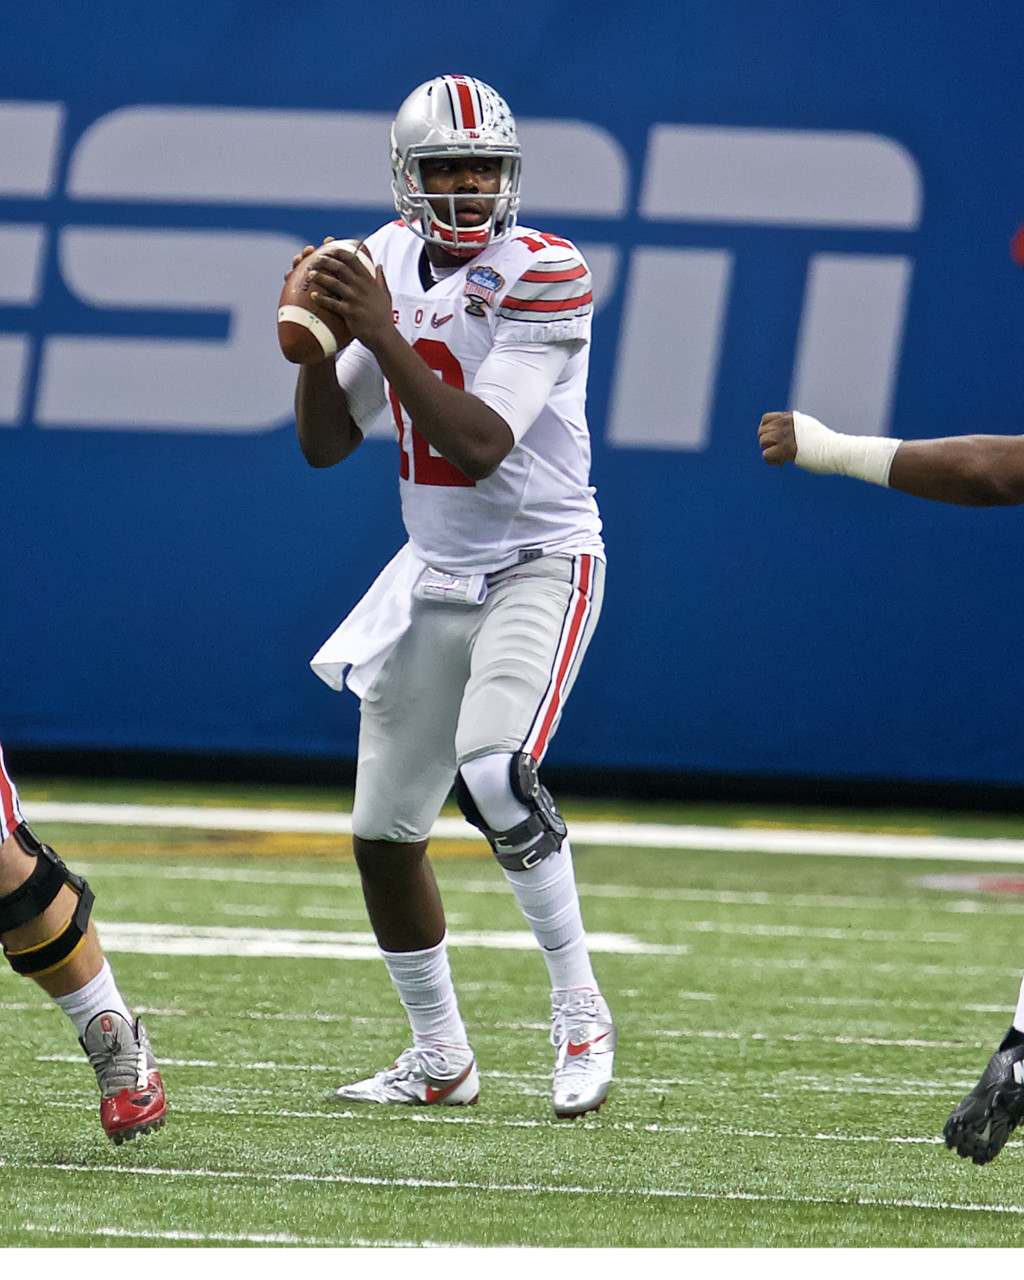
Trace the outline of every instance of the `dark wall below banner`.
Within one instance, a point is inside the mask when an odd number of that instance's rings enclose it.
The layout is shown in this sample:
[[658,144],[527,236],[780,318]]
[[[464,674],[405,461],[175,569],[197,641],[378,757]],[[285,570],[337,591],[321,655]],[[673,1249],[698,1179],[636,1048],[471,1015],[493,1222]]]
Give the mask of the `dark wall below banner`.
[[326,235],[364,235],[390,216],[387,121],[416,82],[459,69],[493,82],[518,114],[525,148],[523,221],[577,241],[595,269],[596,305],[589,412],[610,567],[604,615],[547,763],[570,778],[634,779],[635,788],[796,786],[823,799],[860,786],[1007,798],[1024,786],[1022,611],[1014,592],[1024,541],[1024,512],[946,508],[843,479],[766,469],[755,442],[761,412],[797,405],[844,431],[918,437],[975,431],[1018,433],[1024,420],[1024,278],[1008,252],[1024,208],[1019,169],[1021,8],[1001,0],[980,18],[948,0],[929,6],[927,24],[908,8],[868,0],[812,22],[803,3],[646,6],[644,22],[623,22],[618,5],[523,5],[457,35],[424,26],[424,9],[390,0],[340,19],[336,3],[289,5],[287,22],[264,8],[213,0],[149,19],[124,4],[63,6],[60,26],[10,15],[0,60],[0,462],[5,573],[0,623],[0,738],[25,760],[263,761],[334,768],[355,756],[358,705],[312,675],[308,659],[401,543],[394,439],[373,435],[343,467],[314,473],[298,454],[290,410],[295,371],[277,353],[272,318],[282,275],[297,247]]

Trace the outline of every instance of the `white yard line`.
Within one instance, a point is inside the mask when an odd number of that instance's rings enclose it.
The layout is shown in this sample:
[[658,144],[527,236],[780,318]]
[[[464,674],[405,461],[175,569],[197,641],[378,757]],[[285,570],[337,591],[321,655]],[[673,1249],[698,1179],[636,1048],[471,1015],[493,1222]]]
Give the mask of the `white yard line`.
[[733,1201],[784,1204],[810,1204],[852,1208],[868,1207],[1024,1215],[1024,1206],[1013,1204],[986,1204],[858,1196],[820,1196],[733,1191],[729,1192],[702,1191],[689,1188],[652,1186],[632,1188],[534,1183],[507,1183],[452,1179],[390,1178],[335,1173],[315,1174],[300,1172],[265,1172],[250,1170],[185,1169],[173,1167],[138,1167],[39,1162],[20,1166],[23,1170],[42,1169],[78,1174],[125,1175],[132,1177],[191,1178],[246,1182],[328,1184],[387,1189],[427,1189],[505,1195],[551,1195],[636,1197],[729,1202]]
[[[799,908],[818,908],[866,911],[875,916],[884,911],[906,912],[909,906],[925,909],[928,913],[1005,915],[1024,916],[1024,902],[995,902],[989,892],[984,901],[958,898],[949,901],[921,898],[909,903],[902,899],[799,894],[752,891],[677,889],[661,886],[642,888],[621,884],[599,884],[576,881],[582,897],[668,902],[708,902],[720,905]],[[282,885],[336,888],[359,888],[357,871],[296,870],[285,867],[234,867],[226,865],[204,865],[194,861],[176,865],[142,859],[134,863],[124,859],[95,863],[75,857],[73,869],[86,876],[116,875],[117,880],[132,878],[202,881],[230,884]],[[458,887],[460,893],[506,896],[509,888],[503,878],[472,880],[459,876]],[[972,877],[971,892],[998,891],[998,885],[990,886],[989,881],[998,877],[982,873]],[[331,908],[299,908],[300,916],[324,912],[323,918],[338,918]],[[257,907],[252,914],[275,913],[275,907]],[[365,919],[363,910],[353,908],[350,919]],[[240,914],[253,909],[242,904],[234,904]]]
[[[1024,840],[864,833],[858,832],[731,828],[690,825],[574,821],[571,825],[572,839],[580,845],[851,856],[1024,864]],[[22,804],[27,820],[37,824],[60,823],[345,835],[351,833],[351,814],[302,810],[29,801]],[[460,818],[440,818],[433,828],[434,837],[479,842],[483,836]]]
[[17,1230],[54,1236],[67,1235],[89,1238],[102,1238],[124,1240],[150,1240],[191,1243],[221,1243],[245,1245],[268,1244],[289,1245],[305,1247],[364,1247],[411,1248],[451,1247],[430,1242],[387,1240],[373,1240],[351,1237],[331,1239],[282,1233],[239,1233],[174,1230],[155,1231],[125,1227],[87,1227],[62,1224],[46,1224],[24,1222],[17,1224]]
[[[379,961],[381,955],[371,932],[341,932],[230,926],[200,926],[139,922],[97,922],[106,952],[152,955],[318,958]],[[591,952],[625,955],[679,956],[690,954],[688,945],[646,943],[628,934],[595,931],[587,935]],[[531,932],[523,931],[463,931],[448,934],[449,947],[470,947],[496,950],[533,951],[537,945]]]
[[[204,926],[143,922],[97,921],[106,952],[152,955],[310,958],[377,961],[381,957],[375,941],[368,931],[343,932],[320,930],[277,929],[251,926]],[[872,943],[910,937],[876,930],[822,929],[785,926],[737,925],[711,921],[694,921],[679,925],[689,931],[713,935],[833,940],[848,943]],[[593,931],[587,934],[589,950],[596,954],[660,956],[685,956],[691,953],[690,945],[649,943],[624,933]],[[507,951],[533,951],[537,944],[529,931],[450,930],[447,943],[453,948],[476,948]],[[924,933],[911,939],[920,943],[937,942],[955,946],[963,941],[959,935]]]
[[[319,1123],[416,1124],[432,1126],[492,1129],[564,1130],[565,1126],[552,1116],[551,1120],[498,1118],[453,1114],[454,1109],[440,1108],[417,1110],[401,1116],[381,1114],[364,1110],[299,1110],[286,1108],[262,1109],[216,1105],[205,1090],[202,1103],[191,1106],[176,1098],[174,1115],[215,1116],[269,1120],[313,1120]],[[760,1130],[719,1125],[691,1124],[611,1122],[602,1120],[577,1122],[572,1128],[598,1130],[602,1132],[695,1135],[787,1142],[801,1141],[808,1142],[943,1146],[945,1141],[941,1135],[844,1134],[840,1133]],[[81,1101],[52,1099],[49,1106],[82,1113]],[[912,1096],[921,1098],[944,1097],[947,1090],[917,1090]],[[697,1079],[655,1082],[690,1087],[701,1084]],[[616,1086],[628,1084],[649,1088],[654,1081],[616,1080]],[[533,1077],[549,1082],[550,1075]],[[537,1096],[546,1095],[547,1089],[536,1091]]]

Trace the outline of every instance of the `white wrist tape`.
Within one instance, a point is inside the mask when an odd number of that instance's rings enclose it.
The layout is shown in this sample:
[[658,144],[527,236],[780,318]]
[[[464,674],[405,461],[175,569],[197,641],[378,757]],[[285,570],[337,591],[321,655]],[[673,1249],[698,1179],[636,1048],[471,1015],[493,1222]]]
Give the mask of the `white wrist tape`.
[[795,465],[815,473],[845,475],[884,486],[888,485],[892,460],[902,441],[896,438],[851,435],[834,432],[816,419],[804,413],[793,411],[793,417],[796,446]]

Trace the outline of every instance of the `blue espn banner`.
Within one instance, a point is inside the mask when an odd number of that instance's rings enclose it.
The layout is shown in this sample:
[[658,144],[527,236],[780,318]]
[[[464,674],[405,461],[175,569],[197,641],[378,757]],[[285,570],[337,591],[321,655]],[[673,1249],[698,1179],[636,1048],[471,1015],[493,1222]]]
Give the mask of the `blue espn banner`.
[[765,468],[754,437],[762,411],[797,405],[841,430],[911,437],[1024,428],[1024,280],[1007,247],[1024,215],[1021,4],[999,0],[976,15],[957,3],[652,3],[634,11],[603,2],[436,9],[386,0],[360,7],[309,0],[280,7],[211,0],[144,11],[120,2],[67,5],[45,22],[24,6],[4,16],[0,89],[0,451],[4,561],[0,638],[0,739],[30,747],[354,757],[358,706],[313,676],[307,661],[401,543],[394,439],[372,438],[341,468],[314,473],[299,456],[291,414],[294,371],[277,352],[273,318],[282,275],[297,248],[326,236],[363,236],[391,215],[387,127],[401,99],[419,82],[445,70],[481,76],[510,100],[525,144],[523,222],[574,239],[594,266],[596,303],[589,412],[609,558],[607,607],[548,762],[566,768],[1005,784],[1023,782],[1020,577],[1024,512],[944,508],[850,481]]

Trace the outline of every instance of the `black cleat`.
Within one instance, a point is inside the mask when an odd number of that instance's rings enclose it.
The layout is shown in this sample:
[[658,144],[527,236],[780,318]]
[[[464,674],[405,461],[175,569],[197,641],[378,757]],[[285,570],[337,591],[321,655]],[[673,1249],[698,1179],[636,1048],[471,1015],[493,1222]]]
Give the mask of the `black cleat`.
[[964,1158],[969,1158],[977,1165],[987,1164],[997,1156],[1014,1130],[1024,1117],[1024,1044],[993,1054],[978,1084],[952,1111],[944,1127],[946,1146]]

